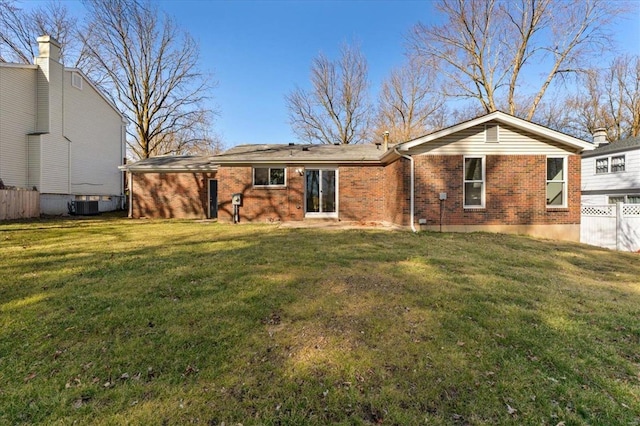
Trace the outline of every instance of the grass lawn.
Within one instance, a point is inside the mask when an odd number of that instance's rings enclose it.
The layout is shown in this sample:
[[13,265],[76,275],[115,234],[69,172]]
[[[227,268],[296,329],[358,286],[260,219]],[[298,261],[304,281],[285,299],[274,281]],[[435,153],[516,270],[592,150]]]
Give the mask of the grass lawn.
[[140,221],[104,217],[88,220],[49,220],[0,224],[0,424],[239,424],[291,425],[308,424],[431,424],[640,425],[640,255],[616,252],[583,245],[490,234],[448,234],[355,230],[283,229],[270,225],[227,225],[189,221]]

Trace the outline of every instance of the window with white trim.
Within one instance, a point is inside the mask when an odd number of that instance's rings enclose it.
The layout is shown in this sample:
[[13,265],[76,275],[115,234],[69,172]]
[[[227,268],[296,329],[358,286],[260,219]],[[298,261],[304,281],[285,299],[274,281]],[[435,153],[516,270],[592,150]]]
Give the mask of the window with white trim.
[[615,156],[611,157],[611,172],[613,173],[620,172],[624,172],[625,170],[625,158],[624,154],[619,156]]
[[619,155],[615,156],[605,157],[596,158],[595,162],[596,168],[596,174],[614,173],[623,172],[625,171],[625,155]]
[[547,207],[567,207],[567,202],[566,198],[567,192],[567,173],[566,169],[567,159],[566,157],[547,157],[546,184],[546,201]]
[[609,159],[610,158],[606,157],[604,158],[600,158],[596,159],[596,174],[601,174],[608,173],[609,171]]
[[485,182],[484,157],[465,157],[464,160],[464,208],[484,208],[485,204]]
[[608,196],[608,203],[611,204],[615,204],[619,202],[627,204],[640,204],[640,194],[630,194],[626,195],[622,195]]
[[286,169],[282,167],[254,167],[253,172],[253,185],[258,187],[262,186],[266,187],[267,186],[272,187],[285,186],[286,178]]

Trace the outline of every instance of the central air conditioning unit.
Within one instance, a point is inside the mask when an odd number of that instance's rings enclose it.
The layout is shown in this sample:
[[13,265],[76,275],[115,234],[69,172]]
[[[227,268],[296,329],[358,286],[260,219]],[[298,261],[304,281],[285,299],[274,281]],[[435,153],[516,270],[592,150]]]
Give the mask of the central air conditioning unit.
[[98,204],[99,206],[99,201],[72,201],[69,210],[70,210],[70,214],[75,215],[96,215],[100,214]]

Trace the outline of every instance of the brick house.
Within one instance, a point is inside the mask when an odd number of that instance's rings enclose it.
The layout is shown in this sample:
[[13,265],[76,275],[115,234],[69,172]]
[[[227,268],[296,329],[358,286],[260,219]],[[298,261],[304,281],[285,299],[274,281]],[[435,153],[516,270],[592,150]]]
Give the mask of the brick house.
[[[237,208],[239,222],[266,221],[299,221],[316,219],[395,224],[423,230],[511,232],[551,238],[578,241],[580,233],[581,152],[594,148],[592,144],[501,112],[497,111],[400,144],[342,145],[241,145],[213,157],[158,157],[123,166],[129,173],[130,217],[216,218],[221,221],[232,222]],[[233,194],[240,194],[240,206],[234,207]]]

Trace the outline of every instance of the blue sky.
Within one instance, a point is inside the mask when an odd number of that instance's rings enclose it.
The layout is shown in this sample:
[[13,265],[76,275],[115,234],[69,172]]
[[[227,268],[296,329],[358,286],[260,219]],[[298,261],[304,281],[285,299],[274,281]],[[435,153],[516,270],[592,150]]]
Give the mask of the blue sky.
[[[434,23],[437,18],[432,1],[342,0],[307,1],[299,0],[280,1],[178,0],[156,0],[161,9],[170,15],[199,42],[202,69],[212,74],[218,85],[212,92],[213,104],[220,112],[213,129],[221,136],[227,147],[243,143],[285,143],[298,141],[290,127],[284,96],[297,86],[308,87],[311,61],[321,52],[330,57],[335,57],[341,43],[357,41],[368,61],[372,100],[376,99],[378,86],[393,68],[401,65],[404,60],[405,38],[412,26],[419,22]],[[640,54],[640,0],[629,0],[632,12],[611,29],[619,45],[611,54],[622,53]],[[78,0],[65,0],[72,11],[81,13],[82,7]],[[26,0],[23,5],[43,3],[41,1]],[[603,65],[608,59],[602,57]]]
[[[297,86],[308,87],[310,63],[321,52],[334,58],[342,42],[358,41],[368,61],[370,81],[374,100],[380,83],[393,67],[399,66],[404,60],[406,34],[416,22],[433,23],[436,16],[432,2],[425,1],[232,1],[162,0],[159,5],[172,16],[200,42],[203,67],[213,72],[218,85],[213,95],[220,111],[215,127],[228,147],[243,143],[278,143],[295,142],[296,138],[290,128],[284,96]],[[640,54],[640,0],[635,0],[634,14],[614,29],[623,51]]]
[[417,20],[428,21],[431,15],[430,5],[424,2],[356,1],[167,1],[160,2],[162,8],[174,17],[199,41],[203,65],[212,70],[219,85],[213,93],[220,112],[216,127],[228,146],[244,143],[276,143],[295,142],[296,138],[290,129],[284,96],[298,85],[304,87],[309,83],[309,71],[312,60],[321,52],[333,58],[343,42],[357,41],[368,61],[370,82],[374,89],[393,67],[400,65],[404,59],[404,36]]

